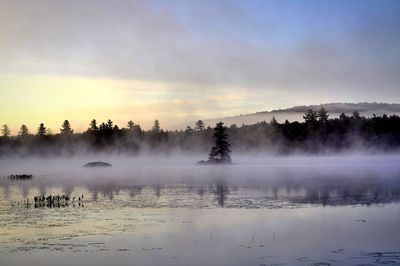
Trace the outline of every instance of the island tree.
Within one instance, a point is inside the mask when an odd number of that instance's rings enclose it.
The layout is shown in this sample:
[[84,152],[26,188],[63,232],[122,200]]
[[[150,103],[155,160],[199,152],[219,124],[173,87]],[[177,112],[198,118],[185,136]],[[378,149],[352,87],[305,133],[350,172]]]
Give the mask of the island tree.
[[227,129],[222,122],[218,122],[213,130],[214,131],[213,135],[214,141],[215,139],[215,144],[212,148],[210,153],[208,162],[211,163],[231,163],[231,159],[230,155],[231,151],[230,148],[231,144],[227,141],[229,136],[227,133]]

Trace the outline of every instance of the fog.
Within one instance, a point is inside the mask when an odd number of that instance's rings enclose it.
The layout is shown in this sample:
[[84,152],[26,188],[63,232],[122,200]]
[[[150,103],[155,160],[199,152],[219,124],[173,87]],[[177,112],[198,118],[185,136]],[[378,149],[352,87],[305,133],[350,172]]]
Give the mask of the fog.
[[[367,156],[363,155],[331,156],[290,156],[284,157],[238,156],[233,158],[234,165],[196,165],[201,156],[138,156],[134,157],[120,156],[80,156],[63,159],[59,158],[47,159],[41,158],[19,159],[6,159],[0,161],[0,185],[4,190],[6,198],[11,187],[19,188],[24,198],[34,193],[44,194],[56,188],[69,195],[75,190],[84,189],[96,199],[99,193],[112,198],[122,192],[132,195],[150,193],[156,198],[167,196],[169,207],[187,207],[197,203],[193,194],[215,196],[210,202],[201,204],[215,204],[236,207],[268,207],[264,199],[282,199],[297,203],[338,204],[367,204],[400,200],[400,156],[396,155]],[[85,163],[99,160],[111,163],[113,167],[88,168],[82,167]],[[6,177],[12,174],[34,174],[33,180],[14,181]],[[184,205],[176,205],[176,201],[185,201]],[[245,199],[254,201],[242,205]],[[143,199],[139,204],[147,206]],[[158,204],[152,201],[148,204]]]
[[[0,234],[2,238],[0,264],[9,265],[29,264],[34,265],[71,264],[59,258],[68,254],[72,259],[72,264],[108,265],[118,260],[118,265],[131,265],[132,260],[141,265],[222,265],[327,265],[334,260],[338,265],[369,264],[390,259],[395,264],[400,261],[398,224],[400,196],[400,156],[351,154],[344,156],[260,156],[240,154],[232,156],[233,164],[211,165],[197,165],[197,161],[204,158],[203,154],[184,156],[180,155],[162,156],[149,155],[133,156],[103,155],[44,158],[36,157],[0,160]],[[37,195],[51,196],[66,195],[72,199],[69,203],[55,204],[37,203],[33,200]],[[100,161],[111,163],[112,167],[91,168],[83,167],[87,162]],[[12,174],[33,174],[32,179],[18,180],[7,178]]]
[[[85,176],[107,176],[117,179],[125,177],[137,178],[139,172],[148,175],[150,179],[156,178],[162,181],[172,177],[199,176],[225,175],[237,179],[246,179],[246,176],[268,178],[281,171],[294,171],[296,176],[300,174],[297,170],[316,172],[322,176],[326,174],[346,174],[350,172],[359,174],[375,172],[383,174],[396,174],[400,167],[400,155],[396,154],[388,155],[364,155],[360,153],[350,153],[346,154],[321,156],[271,156],[253,154],[232,156],[233,165],[196,165],[198,161],[206,158],[206,154],[164,155],[156,155],[146,154],[138,156],[95,154],[83,156],[63,157],[55,157],[1,158],[0,163],[0,176],[6,176],[12,174],[30,173],[37,176],[46,176],[78,178]],[[93,161],[103,161],[111,163],[113,167],[105,168],[83,168],[84,164]]]

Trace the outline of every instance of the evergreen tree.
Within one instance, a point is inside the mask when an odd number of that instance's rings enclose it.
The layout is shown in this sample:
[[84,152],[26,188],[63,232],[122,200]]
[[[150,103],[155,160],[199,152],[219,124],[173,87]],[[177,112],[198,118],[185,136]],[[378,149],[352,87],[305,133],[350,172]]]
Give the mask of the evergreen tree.
[[135,123],[131,120],[129,121],[128,121],[127,125],[129,130],[132,131],[133,131],[135,127]]
[[195,131],[203,131],[205,129],[205,125],[203,121],[202,120],[198,120],[195,125]]
[[2,132],[2,136],[6,138],[10,136],[11,134],[11,132],[8,126],[9,125],[4,124],[2,127],[1,134]]
[[98,129],[97,123],[96,119],[93,119],[90,124],[89,130],[92,131],[97,131]]
[[113,123],[110,118],[109,120],[108,118],[107,125],[107,129],[108,129],[112,130],[113,128]]
[[190,133],[194,131],[190,126],[187,126],[185,131],[186,133]]
[[19,134],[18,132],[18,136],[23,137],[25,137],[29,135],[29,131],[26,125],[23,124],[20,129]]
[[62,128],[60,130],[62,135],[71,135],[73,134],[73,130],[71,128],[70,124],[68,120],[65,120],[62,125]]
[[100,131],[106,131],[108,127],[104,122],[101,124],[100,123],[99,130]]
[[310,124],[314,124],[317,120],[318,116],[316,112],[311,109],[309,109],[305,114],[303,117],[303,119],[304,119],[306,123]]
[[160,124],[158,120],[159,119],[156,119],[152,128],[152,131],[156,133],[159,133],[161,129],[160,128]]
[[143,135],[143,130],[141,128],[139,124],[138,124],[134,126],[134,132],[137,136],[142,137]]
[[357,120],[361,119],[360,114],[356,109],[353,113],[353,118]]
[[40,136],[45,136],[47,131],[47,130],[43,123],[41,123],[37,131],[37,135]]
[[273,116],[270,122],[270,125],[275,127],[276,125],[277,127],[278,123],[275,117],[276,116]]
[[341,113],[339,117],[340,120],[344,121],[348,119],[348,117],[345,113]]
[[326,123],[328,121],[329,115],[327,110],[322,106],[321,107],[317,114],[318,120],[318,121],[322,123]]
[[215,139],[215,144],[212,148],[210,153],[208,162],[215,163],[231,163],[231,159],[230,155],[231,151],[230,148],[231,144],[228,142],[228,138],[227,129],[222,122],[218,122],[213,130],[214,130],[213,138]]

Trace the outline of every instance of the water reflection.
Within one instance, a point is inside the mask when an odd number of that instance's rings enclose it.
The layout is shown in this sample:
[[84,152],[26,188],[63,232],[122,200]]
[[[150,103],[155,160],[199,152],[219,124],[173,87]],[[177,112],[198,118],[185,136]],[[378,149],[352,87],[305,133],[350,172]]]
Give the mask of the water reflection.
[[4,179],[0,181],[0,188],[4,191],[0,195],[5,199],[10,199],[11,190],[19,191],[19,197],[26,199],[32,196],[33,192],[40,195],[44,195],[56,189],[69,197],[77,190],[86,190],[94,202],[103,199],[113,200],[117,197],[122,198],[128,194],[126,201],[132,200],[133,204],[138,203],[138,207],[149,207],[150,202],[155,207],[208,207],[217,206],[229,208],[257,208],[270,207],[273,202],[283,202],[297,204],[342,205],[386,203],[400,200],[400,179],[395,176],[390,177],[374,176],[365,177],[361,176],[326,176],[322,177],[310,176],[306,178],[292,177],[267,177],[263,179],[233,179],[228,175],[220,175],[215,178],[169,182],[147,182],[133,178],[101,178],[97,179],[91,178],[82,180],[59,178],[36,179],[21,181],[16,181]]
[[217,201],[219,206],[224,207],[224,205],[226,198],[229,193],[229,189],[227,184],[226,181],[222,180],[216,182],[216,186],[215,193]]
[[[87,169],[68,167],[50,169],[43,163],[43,169],[38,169],[31,180],[11,180],[1,177],[12,174],[0,167],[0,265],[95,265],[131,265],[133,260],[138,265],[353,265],[400,264],[400,233],[398,229],[400,190],[400,165],[356,165],[297,167],[279,167],[234,165],[230,167],[117,167],[110,169]],[[69,203],[57,199],[52,206],[25,207],[24,202],[32,203],[37,195],[69,197]],[[69,260],[60,260],[60,256],[67,256]],[[333,208],[322,206],[338,206]]]

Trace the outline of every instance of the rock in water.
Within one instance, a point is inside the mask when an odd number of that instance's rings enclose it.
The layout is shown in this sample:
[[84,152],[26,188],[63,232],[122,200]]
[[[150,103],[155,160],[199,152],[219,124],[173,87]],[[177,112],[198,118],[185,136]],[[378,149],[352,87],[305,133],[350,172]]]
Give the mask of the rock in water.
[[97,162],[90,162],[84,165],[84,167],[111,167],[112,165],[108,163],[99,161]]

